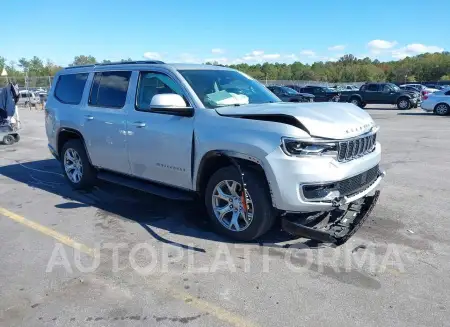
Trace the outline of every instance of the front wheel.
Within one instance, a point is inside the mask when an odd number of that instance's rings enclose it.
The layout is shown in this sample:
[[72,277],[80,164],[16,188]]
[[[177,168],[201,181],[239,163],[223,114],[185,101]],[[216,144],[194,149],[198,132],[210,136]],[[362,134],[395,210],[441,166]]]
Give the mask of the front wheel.
[[220,169],[214,173],[208,182],[205,193],[205,203],[209,218],[217,232],[224,235],[239,241],[251,241],[265,233],[272,227],[276,216],[272,204],[268,187],[263,174],[250,169],[243,169],[246,186],[246,193],[242,186],[241,176],[236,168],[232,166],[228,166]]
[[64,144],[61,154],[61,162],[64,173],[71,186],[75,189],[90,189],[94,185],[96,176],[95,170],[91,165],[87,156],[83,143],[77,139],[73,139]]
[[443,103],[436,105],[435,110],[434,109],[435,114],[439,115],[440,116],[444,116],[449,114],[450,112],[450,106],[444,103]]
[[398,100],[397,105],[398,109],[401,110],[406,110],[410,108],[411,107],[411,103],[409,99],[405,98],[402,98]]

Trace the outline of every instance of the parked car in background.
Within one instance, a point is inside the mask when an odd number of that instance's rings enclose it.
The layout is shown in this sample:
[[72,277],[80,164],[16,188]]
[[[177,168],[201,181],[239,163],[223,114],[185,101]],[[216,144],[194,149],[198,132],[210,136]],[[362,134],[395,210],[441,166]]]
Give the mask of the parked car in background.
[[358,87],[354,85],[346,85],[342,88],[345,90],[352,90],[356,91],[359,90],[359,87]]
[[286,85],[291,88],[292,88],[298,92],[303,93],[313,94],[314,96],[314,101],[317,102],[338,102],[339,100],[339,96],[340,92],[337,91],[327,87],[319,86],[308,86],[302,87],[294,85]]
[[397,105],[398,109],[403,110],[413,108],[417,108],[421,101],[419,93],[415,91],[402,90],[394,84],[390,83],[368,83],[361,86],[361,88],[357,91],[353,91],[343,92],[341,95],[341,101],[350,102],[362,108],[369,104],[390,104]]
[[422,109],[427,112],[432,112],[437,115],[444,116],[450,114],[450,88],[446,88],[448,89],[441,90],[428,95],[424,99],[421,105]]
[[441,90],[445,89],[449,86],[445,85],[430,83],[424,83],[423,85],[428,88],[436,89]]
[[421,94],[422,89],[419,87],[408,85],[403,85],[399,86],[399,88],[406,91],[410,91],[417,92]]
[[34,92],[26,90],[21,90],[23,91],[19,91],[19,99],[17,103],[19,105],[27,106],[30,105],[34,106],[39,103],[40,103],[40,98]]
[[268,89],[284,102],[314,102],[314,95],[306,93],[300,93],[293,89],[285,86],[279,86],[275,85],[273,86],[268,86]]
[[438,89],[432,88],[427,87],[421,84],[402,84],[404,85],[400,85],[400,87],[413,87],[421,90],[421,95],[424,96],[430,93],[432,93],[438,91]]
[[241,241],[252,240],[266,233],[279,218],[283,229],[314,239],[339,244],[344,243],[362,225],[378,199],[379,193],[377,189],[384,175],[380,169],[381,147],[377,140],[378,127],[368,113],[352,105],[344,103],[284,103],[259,82],[232,68],[208,65],[168,64],[158,61],[146,61],[69,67],[58,72],[48,96],[45,119],[49,150],[60,161],[63,172],[69,184],[76,189],[89,189],[102,180],[174,199],[196,199],[204,205],[212,226],[220,233]]

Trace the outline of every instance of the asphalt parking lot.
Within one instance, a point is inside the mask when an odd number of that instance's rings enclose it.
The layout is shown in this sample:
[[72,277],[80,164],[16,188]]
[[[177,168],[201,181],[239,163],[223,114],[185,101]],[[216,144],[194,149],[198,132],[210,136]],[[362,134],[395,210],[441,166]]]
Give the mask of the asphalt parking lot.
[[448,139],[450,117],[438,117],[424,113],[419,109],[404,111],[373,106],[366,109],[381,127],[378,138],[383,148],[382,165],[387,172],[379,202],[368,221],[347,244],[338,248],[326,247],[290,237],[276,228],[258,242],[243,244],[233,243],[214,234],[191,204],[171,201],[109,185],[103,184],[90,193],[75,192],[66,185],[59,165],[47,151],[42,112],[21,110],[22,140],[13,146],[0,146],[0,326],[9,326],[330,326],[450,326],[450,214],[450,143]]

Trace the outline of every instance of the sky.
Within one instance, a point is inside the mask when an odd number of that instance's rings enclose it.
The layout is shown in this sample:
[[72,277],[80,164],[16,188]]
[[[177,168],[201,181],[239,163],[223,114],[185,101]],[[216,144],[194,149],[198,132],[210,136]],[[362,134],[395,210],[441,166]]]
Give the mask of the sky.
[[424,0],[376,0],[372,1],[350,0],[286,0],[282,1],[264,0],[126,0],[66,0],[22,0],[2,2],[2,19],[3,31],[0,46],[0,56],[6,57],[8,61],[37,56],[63,66],[69,65],[77,55],[93,55],[99,61],[105,59],[116,61],[127,57],[135,60],[156,59],[168,62],[197,62],[216,61],[223,64],[300,61],[306,63],[318,61],[336,60],[344,54],[352,54],[359,58],[368,57],[381,60],[394,60],[427,52],[450,51],[450,0],[443,0],[430,3]]

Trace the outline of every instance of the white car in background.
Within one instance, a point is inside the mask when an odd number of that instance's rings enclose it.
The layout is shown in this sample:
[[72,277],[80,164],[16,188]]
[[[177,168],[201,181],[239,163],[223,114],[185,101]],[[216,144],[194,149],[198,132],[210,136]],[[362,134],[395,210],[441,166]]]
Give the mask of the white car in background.
[[34,93],[34,92],[26,90],[22,90],[20,91],[19,92],[19,99],[17,103],[19,105],[26,106],[30,105],[34,106],[39,103],[40,103],[40,99],[39,96]]
[[439,89],[431,88],[425,86],[421,84],[404,84],[399,86],[402,88],[403,87],[413,87],[417,89],[421,90],[422,96],[439,91],[440,91]]
[[450,88],[448,88],[443,90],[432,93],[424,96],[421,106],[422,109],[427,112],[432,112],[437,115],[444,116],[450,114]]

